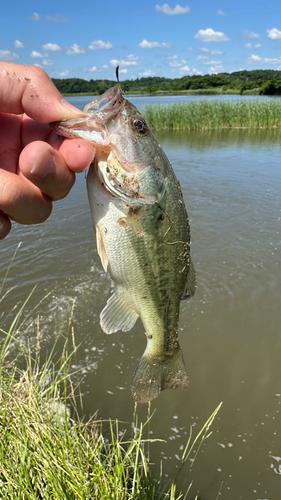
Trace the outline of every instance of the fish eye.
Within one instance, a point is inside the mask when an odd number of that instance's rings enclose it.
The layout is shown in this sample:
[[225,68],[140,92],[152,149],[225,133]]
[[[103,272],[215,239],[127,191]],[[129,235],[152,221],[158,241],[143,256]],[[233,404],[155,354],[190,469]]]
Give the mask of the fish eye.
[[145,135],[146,134],[148,130],[147,125],[145,121],[139,118],[136,119],[136,118],[131,121],[131,126],[135,132],[136,132],[141,135]]

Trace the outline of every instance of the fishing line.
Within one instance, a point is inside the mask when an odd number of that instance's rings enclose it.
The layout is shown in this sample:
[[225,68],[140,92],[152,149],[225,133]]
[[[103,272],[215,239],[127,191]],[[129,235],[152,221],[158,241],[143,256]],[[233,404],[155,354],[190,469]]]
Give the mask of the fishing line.
[[169,223],[169,226],[164,235],[162,239],[165,244],[169,245],[173,245],[179,243],[185,244],[186,245],[190,245],[188,242],[179,240],[172,242],[165,241],[165,238],[171,229],[172,227],[178,220],[176,219],[173,221],[167,212],[157,203],[156,203],[159,209],[161,209],[164,213],[168,219]]

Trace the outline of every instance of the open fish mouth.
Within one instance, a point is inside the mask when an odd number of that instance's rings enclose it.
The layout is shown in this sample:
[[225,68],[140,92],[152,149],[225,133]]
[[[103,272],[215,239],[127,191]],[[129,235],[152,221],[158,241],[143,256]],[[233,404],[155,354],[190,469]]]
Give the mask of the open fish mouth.
[[[97,99],[91,102],[85,106],[83,111],[87,114],[88,117],[50,123],[51,128],[58,134],[68,138],[81,138],[100,146],[107,145],[108,129],[111,128],[111,132],[114,131],[114,123],[117,116],[122,110],[126,101],[123,96],[123,91],[118,83],[116,86],[110,89]],[[101,107],[102,102],[109,100],[102,106]]]
[[[93,101],[85,106],[83,112],[89,115],[89,118],[94,117],[97,122],[101,121],[104,126],[106,115],[109,115],[110,119],[111,119],[120,112],[120,108],[125,102],[123,95],[123,91],[118,83],[116,86],[108,90],[99,98]],[[108,102],[101,107],[100,105],[108,98]]]

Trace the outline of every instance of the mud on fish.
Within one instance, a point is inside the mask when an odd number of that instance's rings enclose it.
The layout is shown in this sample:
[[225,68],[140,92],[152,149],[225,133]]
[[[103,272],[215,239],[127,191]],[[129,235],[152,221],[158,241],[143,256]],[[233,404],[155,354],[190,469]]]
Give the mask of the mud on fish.
[[195,291],[195,273],[190,254],[190,226],[180,186],[169,161],[141,114],[124,96],[119,83],[98,99],[88,104],[84,110],[88,117],[50,124],[58,134],[71,138],[82,138],[94,144],[97,153],[87,176],[87,186],[98,251],[104,270],[111,276],[116,288],[100,315],[100,324],[105,333],[109,334],[119,331],[130,331],[139,316],[142,321],[147,339],[147,345],[135,373],[131,388],[132,399],[141,403],[153,400],[163,389],[187,387],[188,381],[183,356],[178,337],[179,308],[181,299],[191,298]]

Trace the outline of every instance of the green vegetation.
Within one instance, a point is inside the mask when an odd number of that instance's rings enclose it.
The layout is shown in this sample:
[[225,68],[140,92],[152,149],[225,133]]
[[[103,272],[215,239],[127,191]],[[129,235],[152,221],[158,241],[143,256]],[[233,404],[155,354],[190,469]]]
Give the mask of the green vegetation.
[[201,100],[196,102],[184,103],[174,103],[166,106],[162,105],[149,105],[145,106],[143,114],[150,127],[156,130],[166,129],[185,130],[206,130],[228,128],[272,128],[281,126],[281,100],[263,100],[261,101],[255,99],[246,101],[240,100]]
[[[70,359],[75,355],[76,349],[72,330],[71,341],[65,341],[60,359],[55,364],[53,361],[56,345],[43,364],[40,352],[40,330],[38,325],[37,345],[34,353],[19,341],[24,331],[26,318],[25,309],[28,299],[21,305],[15,305],[13,315],[1,315],[1,323],[10,322],[10,326],[1,328],[2,345],[0,356],[0,498],[12,500],[90,500],[94,499],[143,500],[178,500],[183,497],[181,493],[176,491],[176,479],[167,486],[163,486],[160,472],[158,480],[152,477],[149,461],[149,446],[153,442],[150,438],[146,439],[145,434],[149,435],[149,420],[143,425],[137,423],[137,410],[134,416],[134,426],[133,435],[127,438],[124,430],[120,438],[121,424],[117,421],[98,421],[96,417],[86,421],[80,418],[77,402],[82,397],[73,382],[73,378],[69,373]],[[190,437],[183,452],[178,472],[178,476],[183,467],[191,467],[204,440],[208,437],[211,425],[219,409],[220,405],[211,416],[195,438]],[[16,343],[25,360],[25,366],[22,370],[15,366],[15,359],[9,362],[10,352]],[[0,302],[3,312],[6,295],[3,284],[0,288]]]
[[[185,76],[181,78],[169,79],[162,77],[151,77],[122,81],[121,84],[124,91],[131,94],[136,93],[161,94],[165,93],[186,94],[208,94],[212,93],[223,94],[281,95],[281,71],[273,70],[256,70],[248,71],[244,70],[231,73],[222,73],[215,75],[201,75]],[[53,81],[61,93],[65,95],[85,94],[88,95],[98,95],[103,93],[109,88],[116,84],[116,80],[85,80],[78,78],[68,78],[64,79],[53,79]]]

